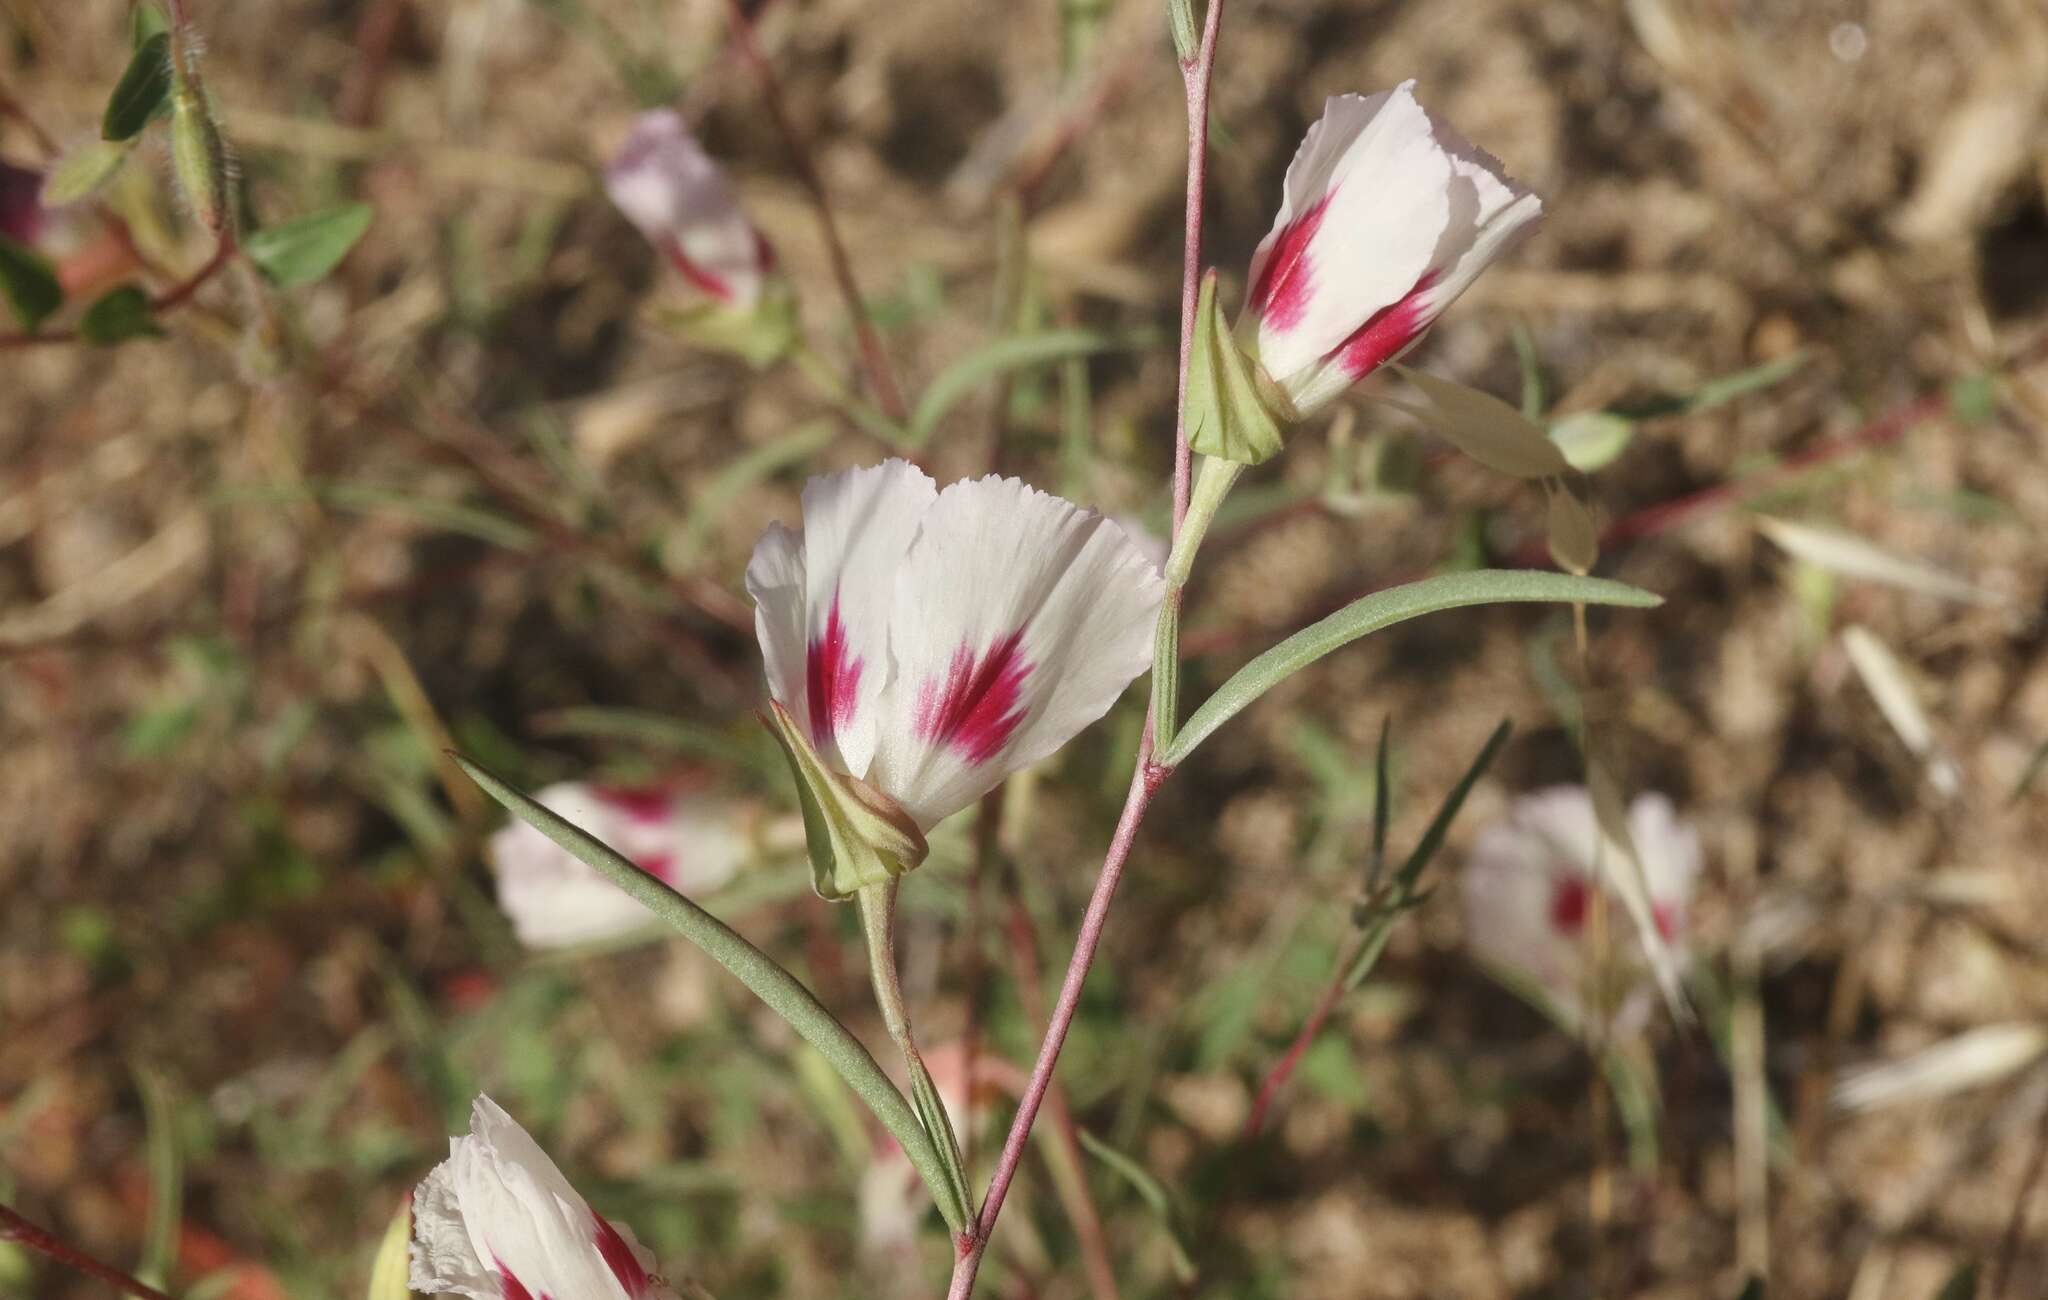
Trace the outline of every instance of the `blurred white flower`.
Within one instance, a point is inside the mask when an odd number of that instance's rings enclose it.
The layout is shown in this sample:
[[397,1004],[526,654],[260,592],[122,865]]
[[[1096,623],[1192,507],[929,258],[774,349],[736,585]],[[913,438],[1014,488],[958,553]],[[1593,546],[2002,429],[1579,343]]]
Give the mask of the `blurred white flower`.
[[1250,294],[1238,331],[1302,417],[1329,402],[1365,375],[1405,352],[1453,301],[1541,215],[1541,200],[1504,174],[1500,164],[1426,111],[1414,98],[1411,80],[1386,93],[1331,97],[1291,163],[1275,225],[1254,254],[1249,271]]
[[773,524],[756,548],[746,574],[771,694],[809,738],[821,762],[895,801],[922,832],[965,807],[1014,772],[1049,755],[1102,715],[1151,661],[1153,627],[1165,585],[1157,569],[1115,522],[1013,479],[990,476],[938,489],[932,479],[904,460],[812,479],[803,491],[801,532]]
[[[555,784],[539,792],[537,801],[623,854],[641,868],[686,895],[698,895],[726,884],[753,853],[749,833],[751,810],[740,802],[678,795],[662,787],[615,787],[572,782]],[[514,819],[490,838],[488,852],[500,902],[523,945],[540,949],[608,939],[651,924],[652,917],[643,906],[525,822]]]
[[724,305],[745,309],[758,303],[773,265],[772,249],[748,219],[720,166],[703,150],[678,113],[664,108],[641,114],[604,173],[609,198],[692,286]]
[[[1585,1015],[1589,994],[1604,993],[1615,1033],[1640,1030],[1653,1003],[1648,964],[1639,939],[1630,932],[1627,910],[1610,873],[1630,869],[1621,851],[1600,835],[1590,792],[1582,786],[1558,786],[1517,798],[1505,819],[1481,832],[1463,869],[1461,880],[1469,943],[1476,958],[1515,987],[1538,994],[1575,1028]],[[1678,819],[1670,801],[1662,794],[1644,793],[1629,808],[1629,835],[1641,859],[1654,924],[1679,963],[1684,963],[1688,933],[1688,906],[1703,857],[1697,835]],[[1610,970],[1594,970],[1588,920],[1596,888],[1608,896]]]
[[674,1292],[654,1274],[655,1260],[630,1233],[592,1210],[525,1130],[486,1096],[474,1103],[470,1135],[451,1139],[449,1158],[429,1173],[416,1190],[410,1287],[419,1293],[454,1293],[475,1300],[676,1300]]

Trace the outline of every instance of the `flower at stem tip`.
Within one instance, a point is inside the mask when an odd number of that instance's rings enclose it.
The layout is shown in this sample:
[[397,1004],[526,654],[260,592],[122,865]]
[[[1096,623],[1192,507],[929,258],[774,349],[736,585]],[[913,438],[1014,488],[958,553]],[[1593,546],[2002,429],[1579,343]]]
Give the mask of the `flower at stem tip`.
[[474,1103],[470,1134],[451,1139],[449,1158],[430,1172],[415,1191],[411,1289],[426,1294],[451,1293],[477,1300],[676,1300],[675,1292],[656,1274],[653,1255],[641,1247],[629,1228],[616,1226],[591,1209],[527,1132],[493,1101],[480,1095]]
[[[1047,757],[1103,714],[1149,663],[1153,628],[1164,591],[1158,570],[1117,523],[1015,479],[990,476],[939,488],[905,460],[812,479],[803,491],[801,531],[773,524],[757,546],[747,571],[778,736],[788,750],[806,800],[816,887],[826,898],[840,898],[915,866],[924,854],[923,834],[1025,766]],[[864,841],[880,850],[872,859],[860,852]]]

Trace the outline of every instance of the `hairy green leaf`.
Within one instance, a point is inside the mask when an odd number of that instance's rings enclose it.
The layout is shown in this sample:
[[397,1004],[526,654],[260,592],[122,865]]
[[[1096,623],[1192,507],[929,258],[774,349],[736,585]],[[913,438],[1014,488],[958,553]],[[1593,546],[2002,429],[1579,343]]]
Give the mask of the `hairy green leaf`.
[[253,233],[244,244],[244,253],[268,279],[285,288],[314,283],[330,273],[369,229],[374,213],[367,204],[356,203],[307,214]]
[[166,105],[172,83],[169,32],[163,31],[150,36],[138,45],[107,103],[102,120],[102,138],[108,142],[126,141],[141,133],[152,117]]

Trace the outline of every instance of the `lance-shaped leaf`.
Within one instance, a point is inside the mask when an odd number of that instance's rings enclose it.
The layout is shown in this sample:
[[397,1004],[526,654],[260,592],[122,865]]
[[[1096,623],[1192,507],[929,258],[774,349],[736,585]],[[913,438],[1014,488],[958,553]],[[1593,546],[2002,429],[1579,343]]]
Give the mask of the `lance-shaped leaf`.
[[1571,468],[1562,451],[1538,426],[1501,399],[1467,386],[1395,363],[1391,367],[1424,397],[1422,404],[1381,397],[1382,401],[1408,413],[1469,456],[1498,471],[1526,480],[1562,476]]
[[781,1016],[827,1060],[903,1148],[934,1197],[950,1228],[964,1231],[968,1215],[929,1136],[910,1105],[866,1049],[803,984],[772,958],[699,906],[477,763],[455,754],[455,760],[494,799],[638,901],[726,969]]
[[104,346],[116,344],[136,337],[161,336],[163,331],[153,318],[151,300],[142,289],[133,285],[123,285],[106,293],[87,308],[79,323],[79,335],[88,342]]
[[78,202],[95,194],[116,175],[133,151],[132,143],[87,139],[65,154],[44,180],[39,199],[44,208],[55,208]]
[[1158,761],[1169,767],[1179,764],[1212,733],[1277,684],[1341,646],[1393,624],[1441,610],[1483,604],[1529,602],[1579,603],[1647,608],[1662,604],[1661,597],[1631,586],[1602,579],[1520,570],[1478,570],[1433,577],[1368,595],[1294,635],[1246,664],[1196,710]]
[[1242,464],[1259,464],[1282,449],[1282,427],[1274,411],[1287,409],[1287,403],[1236,343],[1221,317],[1216,298],[1216,273],[1212,270],[1202,279],[1188,374],[1186,423],[1191,448],[1202,455]]
[[286,288],[314,283],[329,274],[366,233],[373,219],[373,210],[366,204],[356,203],[311,213],[265,228],[250,235],[243,246],[246,255],[270,281]]
[[1558,419],[1550,424],[1548,436],[1572,467],[1586,474],[1602,468],[1619,457],[1632,441],[1637,425],[1633,419],[1610,411],[1595,410],[1575,413]]
[[1547,540],[1550,554],[1559,567],[1569,572],[1582,575],[1588,573],[1599,560],[1599,534],[1591,509],[1565,481],[1551,480],[1548,485]]
[[154,115],[164,108],[171,90],[172,74],[169,33],[165,31],[150,36],[138,46],[107,104],[102,121],[102,138],[108,141],[126,141],[139,134]]
[[831,769],[821,761],[804,732],[779,702],[771,700],[765,719],[783,749],[796,780],[816,892],[826,900],[837,901],[853,896],[863,887],[879,885],[920,865],[929,851],[922,832],[901,806],[862,780]]

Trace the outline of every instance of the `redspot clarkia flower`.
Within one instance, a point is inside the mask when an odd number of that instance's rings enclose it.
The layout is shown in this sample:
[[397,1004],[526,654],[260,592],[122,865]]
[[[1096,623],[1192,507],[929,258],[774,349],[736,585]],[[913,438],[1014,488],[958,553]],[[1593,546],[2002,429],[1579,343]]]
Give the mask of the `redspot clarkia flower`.
[[1238,333],[1299,415],[1305,416],[1414,344],[1436,319],[1542,213],[1539,199],[1505,175],[1500,164],[1426,111],[1414,98],[1412,80],[1387,93],[1331,97],[1288,168],[1279,216],[1250,263],[1249,295]]
[[1150,663],[1153,629],[1164,587],[1157,569],[1114,521],[1012,479],[991,476],[937,488],[932,479],[902,459],[810,480],[803,493],[801,531],[773,524],[757,546],[746,573],[771,694],[826,766],[896,803],[921,832],[970,804],[1014,772],[1049,755],[1101,715]]
[[[711,797],[684,797],[664,787],[621,787],[571,782],[555,784],[538,793],[538,802],[617,850],[643,870],[686,894],[694,895],[725,885],[750,855],[747,807]],[[492,836],[487,849],[500,901],[523,945],[548,948],[602,940],[651,925],[653,918],[642,905],[524,821],[515,819]]]
[[[1574,1023],[1584,1015],[1587,993],[1606,986],[1616,1030],[1640,1028],[1653,1004],[1647,962],[1610,873],[1632,870],[1619,848],[1602,842],[1591,794],[1581,786],[1558,786],[1517,798],[1506,818],[1478,836],[1461,878],[1468,939],[1476,958],[1512,983],[1526,983]],[[1688,932],[1687,911],[1703,855],[1697,835],[1678,819],[1670,800],[1660,794],[1644,793],[1630,806],[1628,833],[1643,867],[1651,916],[1666,946],[1683,963]],[[1608,896],[1610,969],[1607,980],[1593,966],[1589,919],[1596,889]]]
[[674,1292],[654,1275],[655,1260],[626,1228],[616,1226],[592,1210],[525,1130],[487,1096],[474,1103],[470,1135],[451,1139],[449,1158],[429,1173],[416,1189],[410,1287],[419,1293],[455,1293],[475,1300],[676,1300]]
[[605,186],[611,200],[692,286],[720,304],[749,310],[760,301],[773,264],[772,249],[746,216],[723,171],[692,135],[679,113],[665,109],[642,113],[605,171]]

